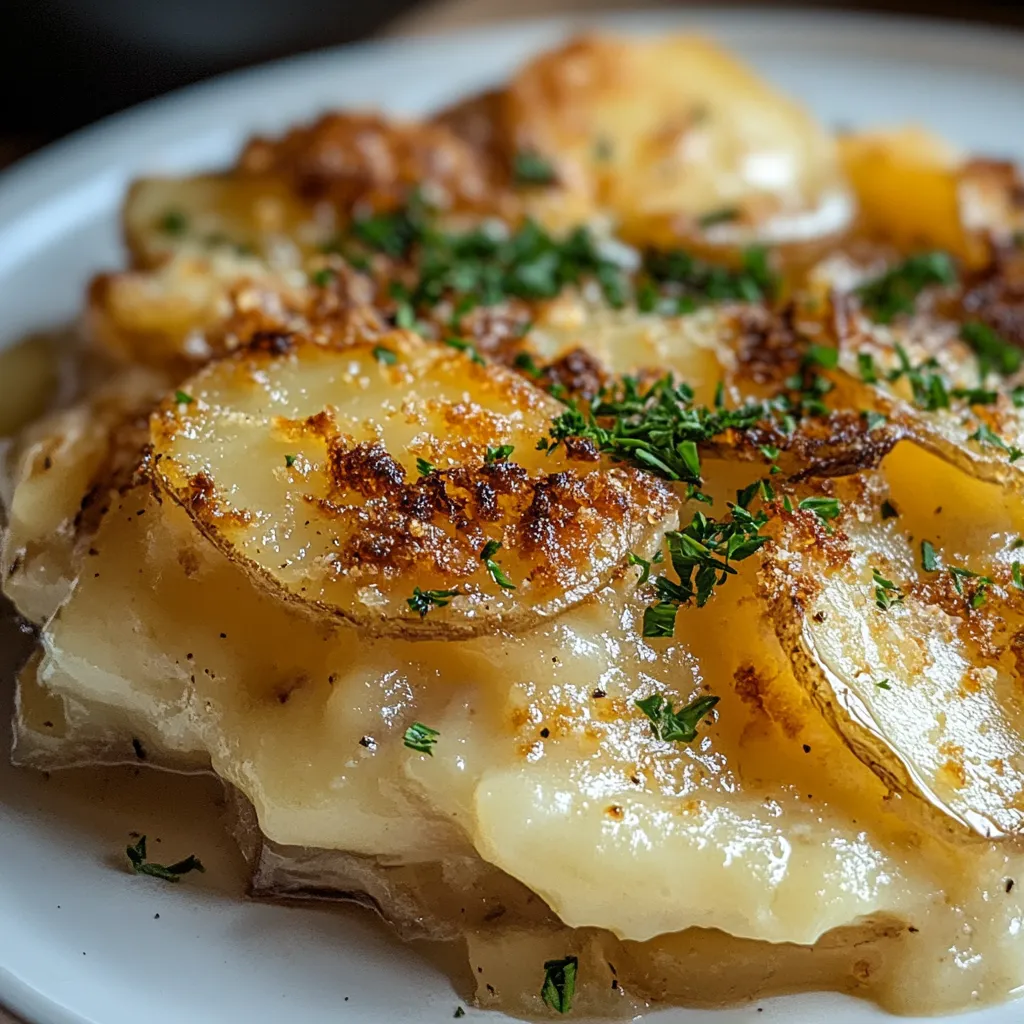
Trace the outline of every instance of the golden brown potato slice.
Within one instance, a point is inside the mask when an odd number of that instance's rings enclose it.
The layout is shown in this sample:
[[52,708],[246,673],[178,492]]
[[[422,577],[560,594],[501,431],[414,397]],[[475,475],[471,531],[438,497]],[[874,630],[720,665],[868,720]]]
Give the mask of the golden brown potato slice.
[[844,228],[853,213],[832,140],[798,104],[782,96],[743,65],[704,39],[682,36],[639,41],[589,35],[538,57],[521,70],[506,90],[506,119],[513,144],[520,153],[536,154],[552,162],[561,181],[574,192],[591,191],[619,222],[630,239],[666,245],[684,237],[705,236],[711,242],[734,243],[758,237],[785,240],[830,234]]
[[901,444],[889,455],[879,472],[835,484],[841,510],[830,534],[815,512],[799,508],[786,518],[776,544],[766,551],[764,580],[778,631],[799,677],[823,712],[858,756],[898,793],[914,796],[943,827],[987,838],[1015,836],[1024,831],[1024,691],[1021,686],[1024,595],[1021,590],[1019,532],[1024,524],[1024,501],[1016,494],[975,479],[913,444]]
[[[851,408],[873,408],[913,435],[918,441],[966,471],[982,479],[1018,487],[1024,486],[1024,417],[1015,401],[1015,389],[1022,379],[1019,372],[1008,378],[992,369],[1000,364],[998,352],[983,371],[977,351],[960,336],[960,324],[924,312],[908,321],[884,326],[858,316],[857,328],[840,340],[838,398]],[[1005,346],[1012,365],[1018,358],[1011,346]]]
[[141,369],[132,369],[110,380],[76,406],[53,413],[29,427],[6,456],[10,496],[6,502],[7,522],[0,547],[0,570],[4,593],[30,622],[41,623],[51,616],[72,587],[77,573],[78,549],[94,528],[106,493],[131,476],[147,439],[146,418],[166,385],[162,379]]
[[902,250],[941,249],[954,254],[970,266],[983,266],[989,256],[985,238],[990,235],[1005,241],[1024,224],[1024,207],[1020,203],[1019,178],[1012,165],[989,161],[971,161],[944,140],[923,129],[909,126],[897,129],[859,133],[840,137],[839,145],[843,166],[856,193],[860,228],[873,237],[891,242]]
[[468,355],[397,332],[384,342],[336,349],[301,343],[285,355],[257,351],[212,365],[182,385],[152,420],[157,474],[164,487],[185,506],[203,531],[265,583],[293,601],[380,632],[420,637],[465,637],[501,627],[518,631],[579,601],[622,571],[628,550],[653,551],[676,512],[671,491],[650,475],[603,462],[588,450],[571,459],[562,445],[550,456],[535,448],[564,407],[507,369],[476,364]]
[[206,254],[221,250],[263,259],[277,265],[297,263],[299,254],[326,242],[333,230],[332,217],[323,218],[317,223],[312,206],[294,194],[281,179],[224,174],[181,178],[147,178],[134,183],[125,201],[124,222],[127,244],[137,266],[154,267],[176,253]]

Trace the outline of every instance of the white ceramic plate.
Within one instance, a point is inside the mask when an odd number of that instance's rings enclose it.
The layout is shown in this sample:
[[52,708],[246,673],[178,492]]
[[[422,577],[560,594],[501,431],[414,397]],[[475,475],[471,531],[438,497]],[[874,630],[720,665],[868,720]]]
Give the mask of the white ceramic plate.
[[[243,901],[240,858],[222,836],[214,786],[203,780],[143,774],[94,773],[50,778],[13,771],[0,754],[0,1002],[35,1024],[222,1024],[369,1024],[444,1024],[463,1000],[447,975],[418,951],[398,944],[365,912],[276,907]],[[0,345],[75,316],[89,275],[121,261],[116,211],[127,183],[140,173],[192,171],[225,163],[252,131],[275,131],[330,106],[381,106],[398,113],[419,114],[502,77],[532,51],[554,42],[577,24],[561,21],[516,25],[446,37],[379,43],[321,53],[213,81],[129,112],[36,155],[0,178]],[[804,101],[829,124],[925,123],[974,151],[1024,160],[1024,36],[1008,32],[868,17],[695,12],[607,17],[603,23],[620,30],[656,31],[681,27],[706,29]],[[775,1024],[859,1024],[886,1019],[880,1011],[851,999],[812,994],[714,1013],[666,1010],[649,1017],[653,1024]],[[148,832],[152,846],[173,858],[195,850],[211,870],[197,881],[175,887],[125,873],[123,851],[130,829]],[[966,1024],[1011,1024],[1024,1013],[1020,1004],[956,1018]],[[0,660],[11,662],[27,638],[0,631]],[[497,1024],[509,1018],[469,1010],[469,1016]]]

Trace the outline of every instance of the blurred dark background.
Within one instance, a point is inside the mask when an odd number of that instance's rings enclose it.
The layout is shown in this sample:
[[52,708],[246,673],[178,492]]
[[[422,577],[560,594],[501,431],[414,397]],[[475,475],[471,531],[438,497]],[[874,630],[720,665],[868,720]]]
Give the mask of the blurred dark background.
[[[134,103],[219,72],[300,51],[350,41],[389,31],[430,31],[495,20],[500,17],[630,7],[629,0],[431,0],[419,4],[403,0],[213,0],[0,0],[3,19],[0,37],[0,161]],[[860,3],[820,2],[808,5],[921,14],[1007,25],[1024,26],[1024,0],[986,0],[968,5],[961,0],[871,0]],[[659,6],[659,0],[633,6]]]

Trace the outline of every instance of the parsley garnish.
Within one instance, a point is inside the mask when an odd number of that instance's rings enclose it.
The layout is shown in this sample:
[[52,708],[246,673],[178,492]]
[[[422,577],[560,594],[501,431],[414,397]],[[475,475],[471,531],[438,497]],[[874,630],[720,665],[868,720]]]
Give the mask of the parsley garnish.
[[294,465],[298,455],[292,454],[285,454],[285,464],[287,468],[292,468]]
[[927,572],[938,572],[939,566],[934,546],[927,540],[922,540],[920,545],[921,553],[921,561],[922,569]]
[[520,151],[514,155],[513,166],[513,176],[517,184],[531,186],[546,186],[556,183],[557,177],[554,167],[550,161],[533,151]]
[[733,410],[693,406],[693,390],[686,383],[676,384],[667,375],[644,392],[637,377],[622,377],[615,390],[602,392],[595,400],[589,414],[584,414],[574,403],[551,423],[551,439],[537,445],[538,450],[551,450],[567,437],[583,437],[592,441],[599,450],[668,479],[697,484],[701,483],[701,468],[697,444],[730,429],[748,429],[769,416],[763,404],[749,404]]
[[526,352],[520,352],[515,357],[513,361],[514,367],[535,379],[539,377],[542,372],[531,355]]
[[465,1009],[461,1006],[457,1006],[453,1016],[455,1019],[459,1019],[465,1017],[466,1013]]
[[659,692],[649,697],[635,702],[637,707],[650,719],[653,734],[659,740],[692,743],[698,736],[696,728],[701,719],[713,709],[719,701],[718,696],[705,696],[697,698],[690,703],[674,711],[671,702],[665,699]]
[[187,393],[181,390],[177,390],[175,393],[175,403],[181,405],[186,405],[194,403],[194,398]]
[[1024,590],[1024,578],[1022,578],[1021,567],[1021,563],[1015,559],[1011,566],[1011,572],[1013,584],[1019,589]]
[[436,466],[427,460],[421,457],[417,457],[416,462],[416,467],[418,472],[421,477],[427,476],[436,471]]
[[914,313],[917,296],[925,288],[931,285],[949,285],[957,279],[953,261],[947,253],[937,251],[918,254],[891,268],[884,274],[861,285],[856,291],[866,312],[878,323],[890,323],[897,315]]
[[703,607],[711,597],[715,586],[724,583],[728,576],[737,574],[731,563],[753,556],[767,541],[767,537],[759,535],[759,529],[768,521],[764,511],[753,514],[739,505],[733,505],[730,519],[715,521],[698,510],[684,531],[671,531],[666,534],[671,564],[679,579],[679,583],[662,575],[654,580],[659,602],[645,610],[642,633],[646,637],[673,636],[677,608],[694,600],[698,607]]
[[489,465],[501,461],[507,460],[512,454],[514,450],[514,445],[510,444],[506,444],[494,447],[488,446],[485,455],[485,464]]
[[373,348],[372,353],[374,358],[380,363],[387,365],[395,365],[398,359],[397,354],[393,351],[383,346],[378,345]]
[[756,246],[744,250],[738,271],[708,263],[683,251],[650,252],[645,260],[644,269],[652,280],[666,286],[667,295],[676,298],[677,313],[691,312],[699,302],[733,301],[762,302],[773,297],[777,291],[778,279],[770,267],[767,250]]
[[703,229],[707,229],[720,224],[729,223],[738,219],[741,213],[740,209],[735,206],[728,206],[712,210],[700,216],[697,221],[699,227]]
[[981,444],[995,447],[1007,453],[1011,463],[1016,461],[1024,455],[1024,451],[1017,447],[1008,445],[999,435],[995,433],[984,423],[980,423],[978,429],[969,436],[969,440],[975,440]]
[[880,610],[887,610],[894,604],[902,602],[903,596],[896,584],[882,576],[878,569],[872,569],[872,577],[875,589],[875,603]]
[[982,322],[973,321],[962,324],[959,335],[974,351],[978,356],[979,372],[983,379],[992,368],[1004,376],[1014,373],[1021,367],[1022,357],[1021,351],[1001,337],[995,330]]
[[404,733],[404,745],[408,748],[433,757],[433,748],[441,734],[437,731],[416,721]]
[[444,338],[444,343],[448,346],[469,355],[470,359],[475,363],[479,365],[485,365],[485,361],[474,345],[464,339],[452,336]]
[[480,558],[485,564],[494,581],[501,587],[505,589],[517,589],[493,557],[502,547],[501,542],[494,540],[488,540],[481,552]]
[[938,369],[938,362],[933,358],[928,359],[918,366],[913,366],[904,347],[897,343],[894,347],[900,366],[888,372],[887,377],[888,382],[895,382],[904,377],[910,383],[915,403],[928,412],[950,407],[949,392],[945,381],[940,375],[931,371]]
[[444,607],[448,605],[451,599],[459,594],[459,590],[429,590],[423,591],[418,587],[414,587],[413,596],[407,599],[407,603],[411,610],[418,613],[422,619],[434,607]]
[[899,516],[898,510],[888,499],[883,501],[880,507],[880,516],[883,521],[891,518],[895,518]]
[[562,1015],[570,1011],[575,993],[578,965],[578,957],[570,956],[560,960],[549,960],[544,963],[545,976],[541,992],[542,1000],[551,1008]]
[[182,860],[167,866],[149,862],[147,858],[147,837],[143,834],[135,845],[129,845],[126,849],[126,854],[132,870],[137,874],[145,874],[175,883],[179,881],[182,875],[195,871],[203,873],[205,868],[199,859],[193,854]]
[[873,356],[870,352],[862,352],[857,353],[857,358],[858,366],[861,378],[865,383],[873,384],[878,382],[878,376]]
[[317,286],[323,288],[328,286],[334,278],[334,273],[330,268],[326,268],[317,269],[310,277],[311,281]]
[[175,237],[183,235],[188,230],[188,220],[185,214],[181,210],[171,209],[166,211],[159,221],[159,227],[162,232]]
[[888,677],[879,681],[874,684],[877,688],[889,691],[893,689],[891,688]]
[[977,572],[961,567],[950,566],[949,571],[953,580],[954,587],[958,594],[963,595],[963,580],[972,578],[975,582],[975,590],[970,602],[970,607],[976,609],[980,607],[986,602],[987,598],[985,591],[990,586],[994,584],[994,580]]
[[637,585],[642,585],[648,582],[652,565],[663,562],[664,554],[660,549],[651,559],[645,559],[631,551],[627,553],[627,560],[630,565],[637,565],[641,567],[641,573],[637,581]]
[[821,520],[827,522],[838,517],[840,513],[840,503],[837,498],[819,497],[809,497],[799,501],[799,508],[811,511],[818,515]]
[[886,423],[887,417],[882,413],[870,410],[864,410],[861,414],[865,420],[868,431],[872,431],[877,427]]

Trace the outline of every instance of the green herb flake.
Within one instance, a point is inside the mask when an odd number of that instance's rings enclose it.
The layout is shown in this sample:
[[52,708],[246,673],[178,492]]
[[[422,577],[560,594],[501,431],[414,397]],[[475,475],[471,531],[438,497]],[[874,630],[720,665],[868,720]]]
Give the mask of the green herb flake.
[[841,510],[840,502],[836,498],[820,497],[809,497],[799,501],[799,508],[813,512],[821,519],[826,522],[838,517]]
[[1011,453],[1011,449],[1001,437],[990,429],[985,423],[981,423],[975,432],[969,436],[969,440],[978,441],[980,444],[995,447],[1005,452]]
[[705,230],[719,225],[736,221],[741,215],[741,210],[735,206],[727,206],[711,210],[698,217],[697,223],[700,228]]
[[325,267],[317,270],[309,276],[312,283],[319,287],[324,288],[329,286],[333,281],[335,276],[333,271],[329,268]]
[[860,377],[865,383],[874,384],[878,382],[878,375],[873,355],[869,352],[862,351],[857,354],[857,360]]
[[1011,573],[1013,584],[1019,589],[1024,590],[1024,578],[1022,578],[1021,565],[1020,561],[1015,560],[1011,566]]
[[882,502],[880,509],[880,515],[882,520],[884,521],[891,518],[895,518],[899,516],[898,509],[888,499]]
[[880,689],[888,691],[891,691],[892,687],[888,678],[879,681],[875,683],[875,686]]
[[420,477],[424,477],[436,472],[437,468],[436,466],[427,460],[419,456],[416,460],[416,465],[417,471]]
[[927,572],[935,572],[939,570],[939,565],[935,549],[931,542],[927,540],[922,540],[920,545],[922,569]]
[[418,587],[414,587],[413,596],[407,599],[407,603],[411,610],[423,617],[434,607],[446,607],[452,598],[456,597],[459,593],[458,589],[446,590],[422,590]]
[[549,960],[544,963],[545,977],[540,994],[545,1004],[560,1014],[568,1013],[571,1009],[575,993],[578,968],[578,957],[570,956],[559,960]]
[[663,601],[646,608],[643,616],[642,635],[646,638],[673,637],[675,625],[679,604],[668,601]]
[[887,421],[887,417],[882,413],[870,410],[864,410],[861,414],[865,421],[868,431],[872,431],[878,427],[884,425]]
[[372,353],[373,357],[381,364],[392,366],[396,364],[398,360],[397,354],[390,349],[379,345],[373,348]]
[[432,757],[434,748],[440,735],[439,731],[433,729],[419,722],[415,722],[405,731],[403,739],[404,745],[408,748]]
[[465,339],[452,336],[449,336],[444,339],[444,343],[448,346],[469,355],[471,361],[479,365],[485,365],[485,361],[474,345]]
[[557,183],[557,176],[554,166],[550,161],[534,151],[523,150],[515,154],[513,162],[513,177],[517,184],[527,186],[549,186]]
[[182,211],[177,209],[170,209],[165,212],[159,221],[159,229],[165,234],[176,237],[184,235],[188,229],[188,219]]
[[642,585],[648,582],[652,565],[663,562],[664,556],[663,552],[659,550],[651,559],[645,559],[631,551],[627,553],[627,558],[628,564],[640,566],[642,571],[637,581],[637,585]]
[[516,587],[505,573],[499,564],[494,560],[494,556],[502,547],[501,542],[492,539],[487,542],[481,552],[480,557],[495,582],[501,587],[508,590],[516,589]]
[[902,602],[903,596],[896,584],[881,575],[878,569],[872,569],[872,578],[875,590],[875,602],[877,607],[882,610],[888,610],[892,605]]
[[465,1009],[461,1006],[457,1006],[453,1014],[453,1018],[458,1019],[465,1017],[466,1013]]
[[719,697],[709,695],[700,697],[674,711],[671,702],[666,700],[662,694],[656,693],[647,698],[635,702],[637,707],[649,718],[654,736],[660,741],[690,743],[698,738],[697,725],[719,702]]
[[951,257],[943,252],[935,251],[914,255],[893,267],[879,277],[866,282],[856,290],[864,309],[872,319],[880,323],[889,323],[899,315],[914,313],[918,296],[927,286],[952,284],[956,279],[956,271]]
[[156,877],[168,882],[177,883],[183,875],[194,871],[201,873],[205,872],[205,868],[199,859],[193,854],[182,860],[167,866],[150,862],[147,858],[147,837],[143,834],[134,845],[129,845],[126,849],[126,854],[130,865],[134,873]]
[[961,326],[960,337],[971,347],[978,357],[979,371],[983,379],[992,369],[1004,376],[1011,375],[1020,369],[1022,361],[1022,351],[1007,341],[988,325],[977,321],[968,321]]
[[192,404],[195,400],[191,395],[181,390],[177,390],[175,393],[175,403],[179,405],[187,405]]
[[494,447],[488,446],[485,455],[485,464],[489,465],[506,460],[514,453],[514,445],[510,444],[506,444]]
[[296,461],[298,455],[292,454],[286,454],[284,458],[285,458],[285,464],[287,468],[292,468]]

